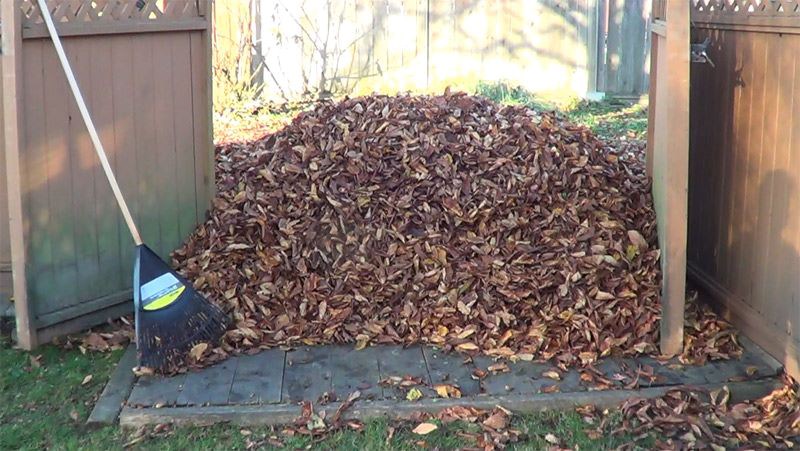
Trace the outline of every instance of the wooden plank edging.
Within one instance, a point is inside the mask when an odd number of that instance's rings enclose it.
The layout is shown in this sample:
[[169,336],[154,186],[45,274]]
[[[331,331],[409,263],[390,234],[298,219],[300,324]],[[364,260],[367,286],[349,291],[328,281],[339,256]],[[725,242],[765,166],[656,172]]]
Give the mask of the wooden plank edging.
[[87,421],[87,425],[91,426],[96,425],[111,424],[115,422],[122,408],[132,389],[136,378],[132,370],[136,366],[137,360],[135,344],[130,344],[120,360],[93,409]]
[[[527,395],[478,396],[471,398],[450,399],[438,398],[424,399],[417,402],[377,401],[359,401],[344,413],[344,418],[364,420],[377,417],[404,419],[417,412],[436,412],[455,406],[469,406],[481,409],[491,409],[499,405],[515,412],[537,412],[549,410],[566,410],[585,405],[594,405],[601,409],[619,406],[629,399],[658,397],[678,388],[692,388],[702,394],[728,386],[733,403],[765,396],[783,384],[777,379],[768,380],[687,386],[658,387],[635,390],[614,390]],[[276,425],[292,423],[300,414],[299,405],[281,405],[144,408],[140,409],[124,407],[120,415],[120,425],[124,428],[132,428],[149,425],[169,423],[181,426],[204,426],[219,423],[231,423],[242,426]],[[332,416],[341,404],[337,402],[322,406],[315,405],[315,412],[326,417]]]

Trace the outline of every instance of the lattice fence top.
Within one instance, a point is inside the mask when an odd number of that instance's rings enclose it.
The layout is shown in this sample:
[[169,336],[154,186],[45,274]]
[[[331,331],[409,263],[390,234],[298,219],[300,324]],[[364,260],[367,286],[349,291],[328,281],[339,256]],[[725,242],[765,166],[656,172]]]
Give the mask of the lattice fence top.
[[[200,16],[200,3],[211,0],[47,0],[53,18],[56,23],[127,22],[173,21],[188,18],[194,18]],[[24,25],[30,25],[42,24],[43,20],[36,0],[22,0],[20,4]]]
[[698,13],[703,15],[726,16],[754,17],[789,17],[800,16],[800,1],[796,0],[692,0],[692,5],[693,13]]

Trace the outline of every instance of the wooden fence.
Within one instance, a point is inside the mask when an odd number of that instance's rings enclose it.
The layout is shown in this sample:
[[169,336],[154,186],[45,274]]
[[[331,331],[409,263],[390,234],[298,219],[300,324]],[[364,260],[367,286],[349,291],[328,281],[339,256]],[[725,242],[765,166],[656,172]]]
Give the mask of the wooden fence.
[[693,3],[694,42],[712,38],[708,52],[714,65],[694,64],[691,75],[691,135],[689,189],[689,273],[712,292],[729,317],[752,339],[784,363],[791,374],[800,375],[800,226],[800,61],[800,4],[796,1],[761,1],[744,2],[706,1]]
[[[5,168],[0,177],[7,188],[8,212],[0,211],[0,224],[10,224],[10,258],[6,240],[0,239],[0,263],[12,261],[17,329],[21,345],[27,347],[132,310],[131,293],[133,248],[66,81],[34,0],[2,1],[3,145]],[[214,190],[210,111],[210,3],[193,0],[50,0],[50,4],[67,53],[129,205],[145,239],[161,256],[167,256],[205,217]]]
[[648,82],[649,22],[650,0],[229,0],[215,5],[215,58],[229,69],[232,61],[247,54],[257,82],[263,83],[265,96],[278,100],[294,100],[302,96],[380,91],[439,90],[448,85],[469,86],[478,81],[506,81],[536,91],[564,91],[581,94],[598,90],[617,95],[639,95],[646,92]]

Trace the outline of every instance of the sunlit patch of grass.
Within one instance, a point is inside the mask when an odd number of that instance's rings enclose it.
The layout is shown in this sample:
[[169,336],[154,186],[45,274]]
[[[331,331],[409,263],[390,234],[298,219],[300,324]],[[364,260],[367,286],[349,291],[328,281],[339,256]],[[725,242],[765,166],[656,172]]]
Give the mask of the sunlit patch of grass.
[[643,103],[611,98],[600,101],[589,101],[563,95],[535,94],[518,86],[514,86],[503,83],[480,83],[476,89],[476,93],[500,103],[512,105],[523,105],[538,111],[557,111],[573,122],[590,128],[599,136],[604,139],[645,139],[647,130],[647,106]]

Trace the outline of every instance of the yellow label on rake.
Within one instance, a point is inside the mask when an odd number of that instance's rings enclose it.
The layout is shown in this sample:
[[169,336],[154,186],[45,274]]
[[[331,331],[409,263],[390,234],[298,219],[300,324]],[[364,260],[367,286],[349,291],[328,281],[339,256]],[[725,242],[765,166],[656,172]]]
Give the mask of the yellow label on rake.
[[185,289],[185,287],[175,276],[170,273],[166,273],[142,286],[140,291],[142,300],[143,309],[147,311],[152,311],[161,309],[166,307],[178,299]]

